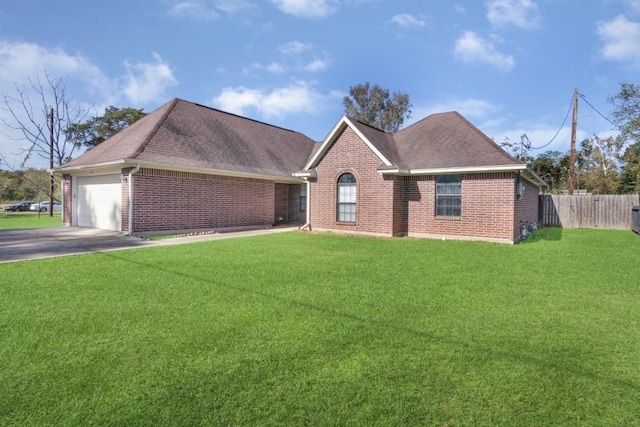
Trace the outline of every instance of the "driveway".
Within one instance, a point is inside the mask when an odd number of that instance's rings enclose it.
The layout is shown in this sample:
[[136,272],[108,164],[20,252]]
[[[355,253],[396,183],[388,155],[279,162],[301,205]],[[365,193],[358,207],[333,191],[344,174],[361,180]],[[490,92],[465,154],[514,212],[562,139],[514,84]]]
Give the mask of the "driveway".
[[68,227],[11,230],[0,230],[0,263],[82,254],[155,246],[162,246],[182,244],[213,240],[254,236],[262,234],[268,234],[293,231],[297,227],[263,227],[243,229],[241,228],[229,229],[211,234],[197,234],[169,239],[152,241],[136,237],[126,236],[119,232],[102,230],[90,228]]
[[155,242],[135,237],[125,236],[119,232],[101,230],[89,228],[67,227],[56,227],[58,228],[4,230],[0,230],[0,263],[32,259],[46,258],[69,255],[135,248],[155,245]]

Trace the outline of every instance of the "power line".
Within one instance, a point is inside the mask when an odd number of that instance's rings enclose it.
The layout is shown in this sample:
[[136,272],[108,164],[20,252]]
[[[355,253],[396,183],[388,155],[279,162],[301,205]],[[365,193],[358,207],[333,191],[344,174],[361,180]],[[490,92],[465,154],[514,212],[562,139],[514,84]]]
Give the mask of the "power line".
[[539,147],[531,147],[530,142],[531,142],[526,134],[524,135],[529,143],[527,147],[528,150],[538,150],[546,147],[552,143],[561,131],[563,128],[568,118],[570,112],[571,112],[573,104],[573,96],[564,119],[558,130],[549,142]]
[[617,128],[617,127],[609,118],[605,116],[599,111],[587,100],[585,95],[581,93],[579,93],[580,98],[582,98],[587,104],[589,106],[598,114],[608,122]]

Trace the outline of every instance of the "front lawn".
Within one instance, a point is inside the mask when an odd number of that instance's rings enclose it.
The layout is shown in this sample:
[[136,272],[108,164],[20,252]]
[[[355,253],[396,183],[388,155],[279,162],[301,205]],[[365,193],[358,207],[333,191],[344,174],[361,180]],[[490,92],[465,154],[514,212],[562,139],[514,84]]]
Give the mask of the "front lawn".
[[47,212],[42,213],[36,212],[0,212],[0,229],[13,229],[36,228],[42,228],[59,227],[63,225],[62,222],[61,213],[55,212],[51,218]]
[[539,229],[537,240],[514,246],[464,242],[348,237],[326,234],[287,233],[0,265],[0,425],[437,425],[594,425],[637,425],[640,412],[640,236],[625,231]]

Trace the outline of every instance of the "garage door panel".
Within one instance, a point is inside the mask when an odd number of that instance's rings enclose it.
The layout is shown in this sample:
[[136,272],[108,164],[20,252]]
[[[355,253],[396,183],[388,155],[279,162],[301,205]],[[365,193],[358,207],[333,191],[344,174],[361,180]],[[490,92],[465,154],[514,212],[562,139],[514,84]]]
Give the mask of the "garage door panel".
[[121,179],[119,174],[108,175],[85,177],[78,178],[78,190],[77,194],[78,200],[78,225],[88,227],[120,231],[121,229],[122,204],[121,200],[122,194],[122,188]]

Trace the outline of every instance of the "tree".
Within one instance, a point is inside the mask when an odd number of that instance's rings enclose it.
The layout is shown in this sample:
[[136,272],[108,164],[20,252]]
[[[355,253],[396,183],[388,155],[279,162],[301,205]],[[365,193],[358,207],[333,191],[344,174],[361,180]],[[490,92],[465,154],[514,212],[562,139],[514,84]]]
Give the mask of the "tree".
[[[28,85],[23,86],[16,85],[16,96],[0,95],[3,110],[7,113],[7,118],[0,116],[0,121],[5,127],[14,132],[7,137],[17,140],[23,140],[29,143],[27,148],[20,150],[20,154],[24,155],[22,168],[34,154],[51,161],[50,167],[61,164],[70,159],[77,147],[66,140],[64,130],[69,123],[80,121],[85,118],[88,111],[72,101],[66,90],[66,81],[45,74],[44,79],[38,76],[28,79]],[[31,99],[30,93],[34,94],[35,101]],[[16,137],[13,133],[21,135]]]
[[137,121],[146,115],[142,109],[136,109],[128,107],[124,108],[119,108],[110,106],[105,109],[104,115],[94,117],[84,122],[73,123],[68,126],[65,131],[66,138],[78,147],[84,146],[89,147],[94,147]]
[[622,171],[620,175],[620,179],[618,191],[621,193],[640,193],[640,85],[628,83],[620,83],[620,91],[616,95],[609,98],[614,107],[612,114],[613,119],[615,123],[621,131],[620,138],[623,141],[630,144],[626,149],[622,158]]
[[546,182],[549,186],[548,192],[557,194],[562,192],[567,189],[569,162],[569,154],[556,151],[548,151],[541,154],[532,161],[531,166],[532,170]]
[[[47,170],[29,168],[25,170],[11,171],[0,170],[0,200],[5,201],[41,200],[48,195],[49,175]],[[59,195],[56,196],[55,199],[59,199]]]
[[621,83],[620,91],[616,95],[609,98],[614,107],[612,114],[613,120],[620,130],[622,139],[628,142],[636,143],[640,142],[640,85],[628,83]]
[[592,138],[583,140],[581,144],[581,149],[578,155],[578,164],[582,171],[581,176],[585,186],[590,192],[597,194],[612,194],[617,192],[618,186],[618,162],[621,157],[621,151],[623,147],[623,143],[622,139],[611,136],[603,138],[594,135]]
[[370,86],[369,82],[350,87],[349,96],[345,96],[343,100],[345,115],[377,128],[386,132],[395,132],[400,129],[405,119],[408,119],[411,115],[411,107],[408,94],[400,92],[395,92],[391,95],[388,89],[383,88],[378,85]]
[[640,194],[640,143],[635,143],[626,148],[622,159],[623,163],[622,170],[620,174],[618,192],[621,194]]

